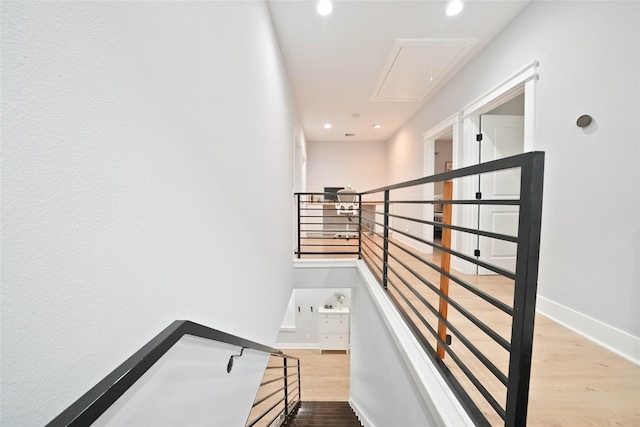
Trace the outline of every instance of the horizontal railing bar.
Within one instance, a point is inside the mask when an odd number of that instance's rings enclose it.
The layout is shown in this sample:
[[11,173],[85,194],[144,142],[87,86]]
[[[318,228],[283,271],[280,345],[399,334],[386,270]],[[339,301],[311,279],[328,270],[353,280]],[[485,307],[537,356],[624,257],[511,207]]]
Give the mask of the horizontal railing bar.
[[[457,310],[466,318],[505,349],[505,350],[510,351],[511,347],[510,343],[478,318],[472,314],[450,297],[444,294],[426,279],[418,273],[409,267],[394,256],[391,253],[390,256],[423,283]],[[400,277],[396,272],[396,276]]]
[[[370,251],[366,253],[370,253],[376,257],[381,264],[384,260],[383,255],[381,254],[376,253],[375,251],[368,246],[366,246],[366,249],[367,249]],[[371,258],[373,259],[370,255],[369,258]],[[366,241],[365,244],[366,245]]]
[[325,252],[305,251],[299,251],[298,254],[303,255],[358,255],[358,252],[335,252],[337,251],[331,252]]
[[265,381],[260,383],[260,387],[264,386],[275,382],[284,379],[284,376],[280,376],[278,377],[273,379],[267,380]]
[[[382,262],[383,260],[383,255],[381,254],[376,253],[374,249],[369,246],[369,242],[372,243],[377,246],[378,245],[374,242],[369,240],[370,241],[363,241],[363,245],[364,244],[366,249],[378,258],[378,261]],[[378,247],[379,250],[380,248],[381,252],[383,249]]]
[[276,357],[280,357],[286,359],[300,360],[298,357],[289,355],[281,352],[282,353],[276,354],[272,354],[272,356]]
[[[321,236],[317,236],[309,235],[306,237],[301,237],[301,240],[329,240],[336,239],[333,235],[337,233],[326,233],[328,235],[324,235],[325,233],[319,231],[313,231],[309,230],[311,231],[307,231],[307,233],[312,234],[324,234]],[[357,232],[353,231],[348,232],[351,234],[357,234]],[[343,232],[346,230],[342,230]]]
[[419,317],[424,326],[432,333],[438,342],[442,345],[445,350],[452,358],[468,379],[470,380],[485,399],[502,418],[504,421],[504,410],[491,394],[481,383],[473,373],[468,368],[451,348],[440,338],[435,330],[431,327],[426,319],[422,315],[408,300],[395,284],[391,283],[392,286],[397,290],[399,294],[411,309],[417,317]]
[[[496,378],[502,382],[504,386],[507,386],[507,376],[497,367],[454,326],[451,323],[448,319],[442,316],[437,309],[430,304],[413,286],[403,279],[403,278],[393,267],[389,266],[390,269],[423,304],[434,315],[448,327],[451,332],[475,355],[477,359],[481,361],[489,371],[493,373]],[[446,298],[439,290],[436,293],[444,299],[451,302],[450,298]],[[407,304],[413,305],[409,301]],[[432,286],[430,283],[429,285],[430,289]],[[414,276],[417,273],[413,272]],[[433,287],[434,291],[437,288]],[[453,303],[451,305],[455,307]]]
[[488,263],[478,260],[466,255],[437,244],[431,241],[426,240],[412,235],[395,228],[389,227],[388,229],[402,235],[406,236],[415,240],[433,247],[474,264],[492,271],[498,274],[509,278],[515,281],[515,273],[506,270]]
[[[364,258],[363,259],[367,265],[371,268],[371,267],[375,268],[382,276],[382,267],[380,267],[372,261],[374,260],[370,256],[366,256],[367,254],[364,254],[366,257]],[[367,260],[370,259],[371,261]]]
[[[369,242],[370,242],[376,246],[381,250],[383,250],[383,246],[374,241],[372,238],[366,235],[364,235],[365,239]],[[363,242],[364,243],[365,243],[364,239]]]
[[452,225],[439,222],[424,220],[392,214],[388,214],[391,217],[434,226],[464,232],[471,234],[482,236],[495,239],[517,243],[518,237],[480,230],[473,229]]
[[[287,397],[292,396],[290,395],[295,394],[297,395],[296,391],[297,391],[299,387],[296,384],[295,387],[291,388],[288,394],[287,393]],[[296,400],[298,399],[293,399]]]
[[339,193],[335,192],[296,192],[293,194],[298,195],[336,195]]
[[389,204],[431,204],[464,205],[484,205],[507,206],[520,205],[520,199],[462,199],[458,200],[443,200],[433,201],[411,200],[390,200]]
[[[436,358],[436,351],[427,340],[423,333],[419,330],[417,324],[410,318],[408,313],[398,303],[398,299],[390,293],[389,294],[393,301],[415,336],[433,362],[442,370],[445,379],[449,384],[452,389],[457,395],[463,405],[469,412],[473,414],[475,424],[479,426],[491,426],[482,412],[471,398],[466,390],[456,377],[442,360]],[[439,336],[435,336],[436,340],[447,350],[447,345]],[[427,319],[421,319],[422,322]]]
[[[380,223],[375,220],[373,220],[369,222],[375,225],[377,225],[383,228],[384,228],[384,223]],[[379,214],[384,216],[384,213],[381,213]],[[382,236],[378,234],[379,237],[383,237]]]
[[[435,339],[441,340],[437,332],[417,309],[417,308],[412,305],[409,301],[407,297],[402,293],[396,283],[388,277],[388,284],[395,289],[408,306],[409,306],[416,316],[418,316],[423,324],[433,336]],[[447,344],[443,342],[444,346]]]
[[[355,225],[357,224],[357,221],[354,221],[360,218],[356,215],[351,216],[352,220],[353,221],[347,221],[348,216],[344,215],[340,216],[341,215],[326,215],[322,217],[324,218],[323,219],[329,218],[334,219],[336,218],[345,219],[345,221],[331,222],[323,221],[323,224],[336,225],[351,223]],[[317,218],[319,217],[314,217]]]
[[277,419],[284,414],[285,410],[285,408],[284,408],[274,416],[266,425],[268,426],[272,426],[276,419]]
[[[246,427],[251,427],[254,425],[275,408],[281,403],[285,400],[284,396],[280,401],[277,402],[272,406],[247,425]],[[284,410],[282,410],[266,425],[271,425],[275,419],[277,419]]]
[[[346,244],[347,243],[343,244],[301,244],[301,246],[310,247],[358,247],[358,245]],[[353,240],[358,240],[356,239],[350,239]]]
[[450,180],[457,178],[463,178],[471,175],[475,175],[520,167],[524,164],[532,161],[534,152],[504,158],[458,169],[434,175],[400,183],[371,190],[359,193],[360,195],[364,195],[383,192],[389,190],[393,190],[435,182],[440,182]]
[[452,280],[461,286],[465,289],[509,315],[513,316],[513,309],[506,304],[465,281],[427,260],[403,247],[394,241],[390,241],[391,244],[410,255],[421,262],[427,265],[434,270]]
[[281,391],[282,391],[286,388],[284,386],[279,389],[278,389],[266,396],[259,400],[255,402],[254,403],[252,407],[255,407],[262,403]]
[[365,252],[365,255],[367,255],[369,259],[373,260],[371,261],[376,261],[373,256],[375,256],[376,257],[378,262],[382,263],[383,260],[381,256],[375,253],[376,252],[368,251],[370,252]]
[[482,384],[477,378],[462,361],[456,353],[448,346],[444,346],[445,351],[448,353],[465,375],[472,383],[484,398],[490,405],[499,416],[504,420],[506,415],[504,409],[491,394]]

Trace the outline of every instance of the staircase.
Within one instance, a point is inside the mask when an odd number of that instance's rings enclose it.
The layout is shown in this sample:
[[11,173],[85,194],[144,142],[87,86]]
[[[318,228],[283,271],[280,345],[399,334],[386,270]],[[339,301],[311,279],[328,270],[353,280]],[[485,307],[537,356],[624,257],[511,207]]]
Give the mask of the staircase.
[[302,401],[283,425],[283,427],[300,426],[363,427],[362,425],[347,402]]

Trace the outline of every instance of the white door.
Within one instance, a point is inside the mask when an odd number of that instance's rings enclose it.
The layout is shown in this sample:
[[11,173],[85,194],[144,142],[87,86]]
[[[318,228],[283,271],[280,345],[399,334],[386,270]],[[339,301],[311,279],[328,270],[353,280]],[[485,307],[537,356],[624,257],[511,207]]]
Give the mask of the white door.
[[[523,153],[524,147],[524,116],[482,115],[481,120],[481,128],[482,138],[480,149],[480,160],[482,163]],[[480,189],[482,200],[493,199],[514,199],[519,198],[520,184],[520,169],[515,169],[480,175]],[[518,206],[498,206],[480,205],[479,214],[479,229],[517,237],[518,217]],[[515,272],[516,258],[516,244],[480,236],[478,246],[480,253],[479,260],[489,263],[510,271]],[[496,274],[489,270],[479,267],[478,274]]]

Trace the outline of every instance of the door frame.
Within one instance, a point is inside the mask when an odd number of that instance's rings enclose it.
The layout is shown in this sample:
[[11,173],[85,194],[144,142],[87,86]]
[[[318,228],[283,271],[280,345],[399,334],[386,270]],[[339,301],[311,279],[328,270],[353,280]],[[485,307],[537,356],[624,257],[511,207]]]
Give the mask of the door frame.
[[[460,138],[460,113],[455,113],[430,129],[423,133],[423,160],[424,176],[430,176],[435,174],[435,141],[446,134],[452,132],[452,157],[453,165],[459,164],[456,150],[457,144]],[[428,241],[433,241],[434,234],[432,226],[426,224],[422,226],[422,234],[424,239]],[[434,200],[434,185],[425,185],[423,188],[423,200]],[[423,218],[433,218],[434,209],[432,204],[423,204]],[[427,254],[433,253],[433,248],[429,245],[423,244],[422,251]],[[452,239],[452,248],[455,249],[455,239]],[[454,207],[454,218],[456,213]]]
[[[476,136],[480,130],[480,116],[524,93],[524,152],[535,151],[535,114],[536,96],[535,87],[538,76],[537,71],[538,61],[532,61],[462,109],[462,131],[463,135],[458,144],[454,141],[453,152],[458,153],[460,167],[469,166],[477,164],[479,157],[479,147],[476,140]],[[461,207],[459,216],[463,227],[475,228],[478,223],[478,211],[470,205]],[[465,185],[460,189],[461,193],[454,192],[455,196],[465,199],[474,199],[478,186],[478,176],[465,180]],[[462,253],[472,254],[476,248],[477,240],[474,236],[464,232],[460,237],[459,248]],[[452,257],[452,268],[467,274],[477,274],[477,266],[472,263]]]

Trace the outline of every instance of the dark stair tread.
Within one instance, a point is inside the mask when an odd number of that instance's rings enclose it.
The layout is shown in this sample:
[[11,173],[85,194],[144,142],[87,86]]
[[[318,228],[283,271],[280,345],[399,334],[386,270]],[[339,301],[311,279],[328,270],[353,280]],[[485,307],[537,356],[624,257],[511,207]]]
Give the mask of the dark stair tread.
[[355,414],[353,420],[335,420],[331,418],[320,418],[309,420],[302,420],[291,418],[285,425],[289,426],[292,425],[340,425],[357,426],[361,426],[361,425]]
[[343,427],[360,427],[362,426],[348,402],[340,401],[314,401],[312,402],[302,401],[289,417],[283,427],[309,427],[320,426]]
[[324,427],[328,426],[335,427],[362,427],[362,424],[358,421],[353,421],[348,423],[327,419],[322,420],[317,420],[306,422],[295,420],[284,424],[284,426],[291,427],[302,427],[306,426],[311,427],[320,426]]

